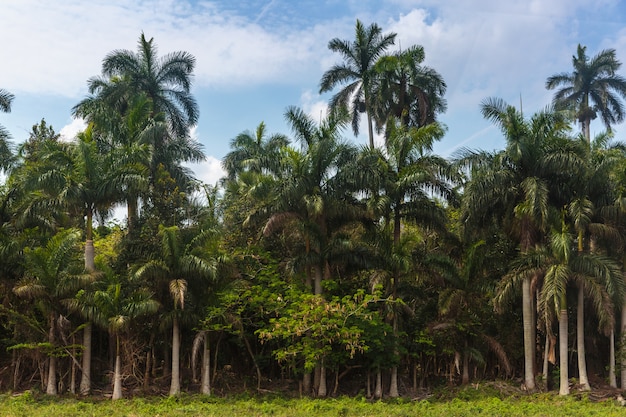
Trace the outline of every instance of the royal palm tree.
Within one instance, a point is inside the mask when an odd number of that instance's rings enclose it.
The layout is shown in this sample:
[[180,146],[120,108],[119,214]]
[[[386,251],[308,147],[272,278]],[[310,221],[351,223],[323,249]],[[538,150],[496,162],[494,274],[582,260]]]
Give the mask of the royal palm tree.
[[624,118],[625,111],[621,99],[626,98],[626,78],[616,74],[622,64],[616,57],[616,53],[614,49],[603,50],[590,59],[586,53],[586,47],[579,44],[577,50],[577,55],[572,57],[573,73],[557,73],[546,80],[546,89],[558,89],[554,96],[553,101],[556,108],[571,110],[577,120],[581,125],[582,131],[587,141],[591,142],[590,121],[599,116],[609,132],[612,124],[621,122]]
[[[278,180],[271,198],[266,208],[271,214],[265,225],[263,232],[267,237],[277,231],[288,230],[300,236],[303,262],[308,285],[312,288],[314,294],[322,296],[322,281],[330,277],[334,249],[333,238],[342,227],[364,215],[363,208],[358,205],[355,196],[357,189],[355,167],[357,153],[354,147],[344,142],[341,137],[342,129],[348,124],[348,116],[344,107],[331,112],[319,125],[299,108],[291,107],[286,111],[286,119],[291,126],[300,149],[286,148],[282,160],[284,172]],[[325,379],[321,376],[315,393],[319,396],[326,396]],[[319,365],[317,375],[324,374],[324,367]],[[305,390],[309,389],[309,381],[305,379]]]
[[[463,165],[471,167],[471,180],[465,186],[463,203],[465,216],[470,221],[481,222],[497,213],[502,216],[503,225],[507,226],[508,233],[518,241],[521,255],[528,252],[541,240],[549,224],[549,214],[553,205],[561,207],[569,201],[562,193],[567,190],[564,180],[560,173],[576,173],[578,169],[572,167],[572,155],[566,149],[567,125],[561,115],[549,110],[535,114],[528,122],[520,112],[500,99],[488,99],[482,102],[482,114],[499,126],[507,142],[505,150],[493,153],[465,151],[460,161]],[[521,280],[524,336],[524,381],[527,389],[535,390],[534,365],[535,350],[534,339],[534,314],[531,292],[531,276],[527,275]]]
[[241,133],[231,140],[230,146],[232,150],[225,156],[222,162],[223,167],[227,172],[227,180],[233,180],[241,173],[245,171],[259,174],[266,173],[273,173],[279,170],[278,164],[280,159],[280,150],[289,144],[289,140],[285,135],[279,134],[274,134],[268,137],[266,135],[266,127],[264,122],[261,122],[254,133],[247,131]]
[[359,133],[360,114],[365,112],[367,117],[369,140],[370,147],[374,147],[372,119],[372,88],[376,74],[374,68],[376,62],[395,41],[396,33],[383,34],[381,29],[375,22],[366,28],[361,21],[357,20],[355,30],[355,40],[351,42],[335,38],[330,41],[328,46],[331,51],[339,53],[343,59],[343,63],[335,65],[324,73],[320,82],[320,93],[331,91],[338,85],[345,85],[341,90],[333,96],[330,102],[331,110],[341,106],[349,108],[352,116],[352,128],[355,135]]
[[[12,156],[12,154],[9,145],[9,141],[11,137],[9,132],[3,127],[5,126],[0,125],[0,169],[8,169]],[[0,89],[0,112],[7,113],[11,111],[11,105],[14,98],[14,95],[3,89]]]
[[210,232],[201,232],[188,243],[183,242],[182,232],[177,226],[165,227],[161,226],[158,231],[161,238],[161,252],[158,257],[148,261],[139,267],[135,273],[135,277],[146,282],[153,282],[157,287],[167,282],[167,290],[173,303],[168,315],[172,325],[172,366],[170,390],[170,395],[180,395],[180,319],[182,318],[186,300],[189,296],[188,286],[202,287],[201,283],[215,276],[216,263],[207,257],[206,253],[202,249],[202,245],[210,236]]
[[[379,162],[382,191],[386,198],[387,204],[382,213],[393,225],[393,245],[400,245],[402,224],[406,220],[411,220],[422,226],[428,227],[441,231],[445,229],[445,213],[442,207],[433,200],[433,194],[449,201],[454,201],[454,193],[451,182],[454,178],[450,164],[444,159],[432,154],[433,144],[443,136],[444,130],[439,124],[433,124],[419,128],[403,126],[392,117],[388,122],[384,153],[379,151]],[[397,369],[395,366],[392,370],[392,381],[390,387],[390,396],[395,397],[399,395],[397,388]],[[397,291],[401,275],[393,276],[390,294],[394,299],[398,296]],[[393,330],[398,331],[397,317],[394,317]]]
[[102,77],[93,78],[89,80],[90,92],[96,92],[111,79],[117,77],[121,80],[117,87],[121,90],[117,96],[143,94],[150,100],[153,114],[163,113],[174,135],[186,137],[190,128],[196,125],[199,116],[198,105],[190,92],[193,72],[195,65],[195,57],[185,51],[175,51],[158,58],[156,45],[153,38],[147,40],[143,32],[138,42],[137,52],[126,50],[115,50],[106,55],[102,63]]
[[612,259],[596,254],[583,253],[575,250],[576,235],[570,232],[564,219],[561,230],[553,231],[547,246],[534,248],[523,255],[515,262],[513,271],[505,277],[500,284],[501,288],[512,286],[511,281],[523,279],[530,276],[543,276],[543,285],[539,295],[539,310],[549,310],[558,317],[559,341],[560,395],[569,395],[569,384],[568,320],[567,289],[573,284],[583,288],[592,301],[595,310],[604,321],[614,322],[614,308],[610,296],[605,288],[614,285],[622,295],[626,287],[619,266]]
[[436,121],[436,116],[446,110],[446,102],[443,97],[447,87],[442,77],[434,69],[421,65],[426,57],[422,46],[416,45],[394,54],[381,57],[375,66],[377,75],[374,89],[376,94],[374,109],[379,130],[392,116],[400,121],[402,125],[407,126],[420,127]]

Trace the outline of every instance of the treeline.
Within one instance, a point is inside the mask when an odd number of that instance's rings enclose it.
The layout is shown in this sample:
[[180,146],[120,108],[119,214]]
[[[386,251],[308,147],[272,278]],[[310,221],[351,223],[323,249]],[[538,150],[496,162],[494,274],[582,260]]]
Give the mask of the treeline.
[[[197,392],[222,395],[243,390],[279,390],[322,397],[338,394],[397,397],[444,384],[463,384],[482,379],[520,379],[528,390],[555,389],[568,394],[572,376],[581,390],[603,381],[614,387],[626,387],[626,360],[621,342],[626,328],[625,225],[626,148],[612,138],[611,125],[623,120],[626,85],[613,49],[589,58],[581,45],[573,59],[574,71],[549,77],[545,87],[556,90],[553,105],[529,117],[496,97],[479,103],[484,116],[501,129],[506,148],[492,152],[465,149],[449,159],[433,154],[433,145],[446,134],[437,117],[446,110],[446,84],[437,71],[424,65],[425,53],[418,45],[390,53],[396,35],[357,21],[354,40],[332,39],[328,45],[342,60],[321,76],[320,92],[335,91],[326,116],[319,122],[295,106],[285,112],[291,135],[269,133],[264,123],[233,138],[222,164],[227,174],[216,187],[200,183],[183,164],[204,160],[203,148],[188,135],[200,116],[190,90],[195,58],[184,51],[158,56],[153,40],[141,35],[136,51],[116,50],[104,57],[101,75],[88,79],[89,95],[72,109],[88,126],[68,143],[42,120],[23,143],[13,148],[8,131],[0,128],[0,156],[6,179],[0,190],[0,317],[0,388],[12,391],[35,389],[51,394],[103,392],[115,399],[134,394]],[[356,147],[345,135],[358,132],[365,117],[370,146]],[[106,222],[119,204],[128,210],[123,224]],[[607,131],[591,139],[589,125],[599,117]],[[0,89],[0,109],[8,113],[14,96]],[[382,137],[381,145],[374,142],[374,131]]]

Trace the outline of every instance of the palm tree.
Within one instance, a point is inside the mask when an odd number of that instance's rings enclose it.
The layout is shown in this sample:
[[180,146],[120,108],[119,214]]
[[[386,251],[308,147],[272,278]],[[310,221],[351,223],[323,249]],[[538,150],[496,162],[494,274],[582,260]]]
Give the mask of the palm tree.
[[[409,128],[401,125],[393,118],[388,122],[385,152],[379,152],[379,162],[382,190],[388,203],[384,210],[383,217],[390,220],[393,225],[392,234],[394,247],[400,244],[402,223],[407,218],[418,224],[440,230],[445,230],[445,213],[442,207],[433,200],[433,194],[453,202],[455,195],[450,182],[454,177],[449,163],[442,158],[432,154],[432,145],[443,136],[444,130],[439,124],[433,124],[419,128]],[[390,396],[397,397],[397,369],[395,366],[392,370],[392,380],[390,388]],[[394,299],[398,296],[397,292],[400,276],[394,274],[390,294]],[[394,316],[393,330],[398,331],[397,317]]]
[[577,55],[572,57],[573,72],[556,74],[548,78],[546,82],[546,89],[562,88],[557,90],[553,99],[554,105],[558,108],[571,110],[582,127],[582,131],[587,141],[591,142],[590,121],[599,116],[609,132],[611,125],[623,121],[625,113],[623,105],[619,97],[626,98],[626,79],[616,73],[621,66],[621,62],[616,58],[616,53],[614,49],[603,50],[594,57],[589,58],[586,53],[586,47],[579,44],[577,50]]
[[560,385],[559,394],[564,395],[569,394],[568,364],[568,322],[567,289],[569,285],[574,283],[583,288],[586,294],[591,297],[595,310],[605,321],[610,323],[614,321],[613,306],[611,299],[605,288],[605,283],[610,282],[609,286],[614,285],[622,295],[626,287],[619,267],[612,259],[596,254],[589,254],[578,251],[574,251],[576,238],[569,230],[564,220],[560,230],[552,232],[550,238],[548,246],[530,250],[517,260],[511,273],[506,276],[500,284],[501,288],[512,287],[512,281],[524,279],[529,276],[543,276],[543,285],[539,297],[539,308],[543,311],[549,310],[558,317],[559,329],[559,353]]
[[[505,150],[493,153],[464,151],[464,156],[459,160],[461,164],[471,167],[471,179],[465,186],[463,202],[465,216],[469,221],[481,222],[499,212],[503,217],[502,222],[508,228],[508,233],[518,241],[521,254],[527,253],[540,241],[548,227],[550,210],[553,204],[561,207],[569,201],[561,194],[567,189],[562,173],[574,173],[578,170],[572,167],[572,157],[566,146],[567,140],[564,135],[568,129],[560,114],[549,110],[535,114],[528,122],[520,112],[500,99],[488,99],[482,102],[482,114],[500,127],[507,142]],[[524,336],[524,381],[527,389],[535,390],[534,366],[535,348],[533,303],[530,289],[532,277],[528,275],[521,280]]]
[[374,109],[380,130],[392,115],[405,126],[421,127],[436,121],[437,114],[446,111],[446,102],[443,97],[446,90],[446,85],[441,76],[434,69],[421,65],[425,58],[424,50],[422,46],[417,45],[391,55],[381,57],[375,66],[377,75],[375,88],[376,96]]
[[13,292],[18,296],[33,300],[35,307],[48,319],[48,342],[50,347],[46,393],[50,395],[57,395],[57,359],[55,350],[57,346],[58,320],[62,310],[61,300],[65,298],[80,287],[80,282],[75,256],[77,252],[77,245],[81,237],[80,231],[76,229],[68,229],[58,233],[49,240],[46,245],[24,250],[24,261],[25,275],[14,285]]
[[285,135],[280,134],[276,134],[266,137],[266,127],[264,122],[261,122],[254,133],[247,131],[241,133],[231,140],[230,146],[232,150],[224,157],[222,164],[227,173],[227,180],[234,180],[237,175],[245,171],[260,174],[267,172],[275,172],[279,170],[278,164],[280,157],[280,149],[288,145],[289,141]]
[[[5,126],[0,125],[0,169],[8,169],[12,156],[12,154],[9,146],[10,134],[4,127]],[[7,113],[11,111],[11,105],[14,98],[14,95],[3,89],[0,89],[0,112]]]
[[[139,144],[147,146],[150,155],[144,163],[149,173],[149,184],[153,186],[160,169],[166,169],[183,192],[190,192],[196,185],[191,170],[182,166],[182,162],[202,162],[205,158],[201,144],[190,137],[189,131],[198,121],[198,106],[190,91],[195,58],[187,52],[173,52],[159,58],[153,39],[147,40],[142,32],[137,53],[126,50],[116,50],[108,54],[103,60],[101,76],[92,78],[88,81],[90,96],[74,108],[75,115],[91,117],[101,132],[107,133],[112,144],[119,145],[121,141],[127,147]],[[137,215],[138,199],[140,195],[148,199],[156,197],[149,194],[147,185],[135,179],[136,174],[125,178],[131,180],[124,188],[127,194],[129,225],[133,225]]]
[[148,261],[137,269],[134,276],[147,282],[152,282],[158,285],[167,282],[169,293],[173,302],[170,318],[172,325],[172,366],[170,390],[170,395],[178,395],[180,391],[180,321],[185,305],[185,301],[189,294],[187,290],[188,285],[194,286],[198,285],[206,279],[215,276],[216,263],[206,257],[206,253],[202,249],[202,245],[211,234],[203,231],[193,238],[190,243],[184,244],[181,231],[177,226],[165,227],[160,225],[159,232],[161,239],[161,252],[159,257]]
[[[354,168],[357,154],[356,149],[343,141],[340,136],[348,121],[346,109],[341,107],[328,115],[319,125],[300,109],[291,106],[286,112],[286,119],[291,126],[301,150],[286,148],[282,160],[284,171],[276,182],[271,201],[264,207],[271,213],[263,229],[264,235],[268,236],[278,231],[289,230],[300,237],[302,251],[299,256],[304,266],[307,283],[315,295],[322,295],[322,282],[330,277],[335,247],[334,238],[339,230],[346,225],[364,216],[364,209],[357,204],[355,195],[358,190]],[[315,392],[320,396],[326,396],[325,379],[321,376]],[[325,370],[323,366],[319,366],[316,375],[324,375]],[[304,379],[305,391],[309,389],[309,379]]]
[[115,363],[114,367],[112,400],[122,399],[121,349],[121,340],[124,332],[129,330],[134,321],[139,317],[155,313],[159,307],[159,303],[153,298],[153,294],[145,288],[130,280],[125,280],[105,267],[105,278],[98,283],[98,289],[92,293],[82,293],[78,303],[92,311],[91,317],[95,324],[108,330],[109,334],[115,339]]
[[157,54],[157,48],[152,37],[149,41],[142,32],[138,44],[138,49],[136,53],[128,50],[115,50],[106,55],[102,64],[102,78],[93,78],[89,80],[91,92],[99,90],[101,85],[106,85],[110,79],[118,77],[122,80],[117,86],[126,94],[144,94],[150,100],[153,114],[163,113],[172,131],[177,136],[186,136],[189,129],[197,124],[199,113],[197,104],[190,92],[193,70],[195,66],[195,58],[189,53],[182,51],[169,53],[159,58]]
[[357,20],[355,31],[355,40],[352,42],[335,38],[330,41],[328,46],[331,51],[339,53],[345,62],[335,65],[324,73],[320,82],[320,93],[331,91],[338,85],[346,84],[341,91],[334,95],[330,102],[331,110],[341,106],[349,108],[352,116],[352,129],[356,136],[359,132],[360,113],[365,112],[367,117],[369,140],[370,147],[374,147],[372,120],[372,88],[376,74],[374,68],[376,62],[395,41],[396,33],[383,34],[381,28],[374,23],[365,28],[361,21]]

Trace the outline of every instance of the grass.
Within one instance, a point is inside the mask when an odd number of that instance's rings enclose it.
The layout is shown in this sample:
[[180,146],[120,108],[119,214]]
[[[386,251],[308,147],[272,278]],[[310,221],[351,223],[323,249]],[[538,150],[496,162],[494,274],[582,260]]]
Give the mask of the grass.
[[404,399],[373,402],[364,398],[300,399],[290,399],[272,396],[225,398],[194,396],[183,396],[175,398],[137,398],[114,401],[100,399],[53,398],[28,392],[21,395],[0,395],[0,415],[6,417],[38,417],[61,416],[65,417],[104,416],[108,417],[209,416],[221,417],[258,416],[289,417],[309,416],[324,417],[415,416],[426,417],[435,416],[458,417],[495,416],[572,416],[626,416],[626,409],[613,400],[593,402],[584,397],[561,397],[550,394],[539,394],[520,397],[501,397],[488,395],[468,397],[461,396],[450,400],[431,399],[419,401],[412,401]]

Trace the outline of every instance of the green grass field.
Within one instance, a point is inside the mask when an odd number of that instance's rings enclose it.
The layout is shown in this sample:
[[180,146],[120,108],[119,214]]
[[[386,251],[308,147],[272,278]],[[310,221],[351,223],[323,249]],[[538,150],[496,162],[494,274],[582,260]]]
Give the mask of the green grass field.
[[541,394],[516,398],[500,398],[496,396],[446,400],[431,400],[413,401],[405,400],[372,402],[363,398],[311,399],[288,399],[276,397],[249,397],[227,398],[188,396],[176,398],[138,398],[113,402],[109,400],[83,400],[71,398],[51,398],[43,396],[34,396],[27,392],[21,395],[0,395],[0,417],[48,417],[55,416],[72,417],[98,416],[117,417],[161,416],[165,417],[190,416],[248,417],[257,416],[290,417],[307,416],[323,417],[362,416],[405,416],[410,417],[451,416],[547,416],[626,416],[626,409],[614,400],[593,402],[585,398],[575,397],[562,398],[554,395]]

